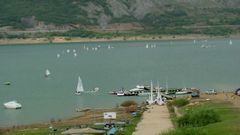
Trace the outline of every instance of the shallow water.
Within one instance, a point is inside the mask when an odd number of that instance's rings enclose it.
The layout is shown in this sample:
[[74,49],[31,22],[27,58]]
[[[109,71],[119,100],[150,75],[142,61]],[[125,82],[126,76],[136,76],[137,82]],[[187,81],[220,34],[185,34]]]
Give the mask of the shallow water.
[[[132,99],[138,102],[144,101],[147,97],[118,97],[107,94],[114,89],[123,87],[129,89],[134,87],[138,84],[149,84],[150,80],[159,81],[161,86],[165,86],[167,80],[169,87],[196,87],[204,90],[210,88],[214,88],[218,90],[232,90],[240,86],[240,74],[239,70],[240,64],[240,57],[239,53],[240,47],[240,40],[232,40],[233,44],[229,46],[229,39],[221,39],[223,40],[197,41],[195,44],[192,40],[178,41],[152,41],[130,42],[119,42],[81,43],[56,44],[42,45],[22,45],[0,46],[0,82],[11,81],[11,86],[0,84],[0,104],[12,100],[18,100],[24,107],[20,110],[10,110],[0,107],[0,127],[39,122],[47,122],[51,119],[63,119],[78,115],[74,108],[94,107],[98,108],[107,107],[114,107],[127,99]],[[95,94],[84,94],[80,96],[76,96],[74,92],[76,88],[78,76],[81,76],[83,84],[84,90],[91,90],[95,87],[99,87],[100,91]],[[44,78],[44,73],[46,69],[50,70],[51,74],[49,79]],[[77,56],[74,56],[73,49],[76,50]],[[98,47],[97,51],[91,49],[93,47]],[[209,46],[204,48],[201,47],[202,45]],[[66,53],[68,48],[71,53]],[[109,45],[114,48],[108,49]],[[151,49],[151,45],[156,47]],[[60,54],[59,59],[56,54]],[[85,50],[88,46],[89,50]],[[148,43],[148,48],[145,47]]]

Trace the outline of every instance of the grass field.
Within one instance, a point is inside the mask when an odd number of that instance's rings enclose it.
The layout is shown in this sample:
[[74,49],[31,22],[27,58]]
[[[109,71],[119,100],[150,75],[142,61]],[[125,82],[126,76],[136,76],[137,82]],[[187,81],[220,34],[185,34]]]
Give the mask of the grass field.
[[237,107],[232,105],[232,104],[224,102],[220,103],[204,103],[204,104],[192,107],[183,107],[181,112],[185,112],[187,110],[192,110],[190,109],[196,110],[207,109],[211,109],[215,111],[220,117],[221,120],[218,122],[209,124],[204,126],[198,127],[190,127],[178,128],[177,126],[176,130],[170,131],[166,133],[162,134],[163,135],[239,135],[240,133],[240,108]]

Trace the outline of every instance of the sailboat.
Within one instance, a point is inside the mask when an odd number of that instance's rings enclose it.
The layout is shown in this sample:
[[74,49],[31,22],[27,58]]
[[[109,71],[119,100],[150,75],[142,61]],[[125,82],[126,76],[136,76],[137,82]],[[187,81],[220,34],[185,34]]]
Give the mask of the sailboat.
[[169,94],[168,87],[168,82],[166,80],[166,88],[165,93],[166,95]]
[[45,72],[45,77],[47,77],[51,74],[49,70],[47,68]]
[[83,93],[84,91],[81,78],[80,79],[80,75],[78,78],[78,82],[77,87],[75,94],[77,95],[81,95],[82,91]]
[[150,105],[154,103],[153,96],[153,85],[151,80],[151,86],[149,99],[147,101],[148,104]]
[[160,89],[159,82],[156,83],[158,83],[157,90],[157,98],[155,100],[158,105],[163,105],[164,103],[164,101],[162,99],[162,95],[160,93]]
[[232,45],[232,40],[230,40],[229,43],[229,45]]

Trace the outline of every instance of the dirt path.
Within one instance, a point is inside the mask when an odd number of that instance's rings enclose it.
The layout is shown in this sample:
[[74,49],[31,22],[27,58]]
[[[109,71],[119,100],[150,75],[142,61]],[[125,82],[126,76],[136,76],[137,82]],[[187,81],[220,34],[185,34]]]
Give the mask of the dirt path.
[[149,107],[151,108],[143,113],[143,118],[141,122],[137,125],[136,130],[133,134],[134,135],[159,135],[160,133],[168,131],[168,130],[173,128],[173,125],[170,119],[170,115],[166,106],[167,105],[163,106],[154,105]]

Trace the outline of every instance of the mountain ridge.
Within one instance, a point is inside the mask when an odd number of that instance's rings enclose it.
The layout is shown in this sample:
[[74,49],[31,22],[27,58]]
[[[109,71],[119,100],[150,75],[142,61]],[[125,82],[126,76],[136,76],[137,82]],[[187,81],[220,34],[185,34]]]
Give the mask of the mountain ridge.
[[77,29],[84,29],[89,31],[102,32],[124,32],[144,30],[159,34],[156,30],[167,31],[171,31],[171,29],[175,29],[183,31],[186,33],[196,33],[203,30],[198,28],[196,29],[186,29],[187,26],[193,27],[212,26],[216,26],[229,25],[234,26],[234,29],[226,27],[230,31],[234,31],[237,27],[237,32],[239,31],[240,19],[240,0],[173,0],[169,1],[165,0],[89,0],[57,0],[53,1],[43,0],[26,0],[22,1],[16,0],[0,0],[0,32],[17,31],[33,31],[40,32],[45,30],[48,31],[69,31]]

